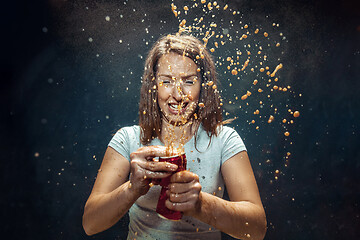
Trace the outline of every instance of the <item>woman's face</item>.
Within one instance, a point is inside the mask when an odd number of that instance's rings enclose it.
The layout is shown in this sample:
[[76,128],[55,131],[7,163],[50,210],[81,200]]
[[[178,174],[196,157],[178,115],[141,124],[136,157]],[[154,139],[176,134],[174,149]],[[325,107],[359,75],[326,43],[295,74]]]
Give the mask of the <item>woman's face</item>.
[[189,58],[175,53],[171,52],[164,55],[159,59],[157,67],[157,77],[156,77],[158,93],[158,103],[163,115],[167,121],[173,124],[186,123],[194,112],[198,103],[201,86],[201,79],[198,77],[197,66],[194,61]]

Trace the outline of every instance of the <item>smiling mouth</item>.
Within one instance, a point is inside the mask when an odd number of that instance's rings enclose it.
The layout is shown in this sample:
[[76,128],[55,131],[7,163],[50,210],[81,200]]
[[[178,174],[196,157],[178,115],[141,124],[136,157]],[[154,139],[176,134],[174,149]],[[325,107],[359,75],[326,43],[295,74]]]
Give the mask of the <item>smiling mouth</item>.
[[188,107],[188,102],[184,102],[186,103],[174,104],[176,103],[170,103],[168,104],[169,108],[172,113],[177,114],[183,113],[186,109],[187,105]]

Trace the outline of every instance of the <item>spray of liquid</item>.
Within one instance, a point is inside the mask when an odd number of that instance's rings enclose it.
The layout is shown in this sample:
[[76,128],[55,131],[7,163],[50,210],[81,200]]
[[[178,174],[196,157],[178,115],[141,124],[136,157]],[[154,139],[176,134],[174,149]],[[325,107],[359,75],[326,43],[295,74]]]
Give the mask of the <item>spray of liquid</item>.
[[[284,140],[283,166],[289,166],[292,154],[288,154],[292,143],[292,139],[296,136],[293,125],[301,115],[299,110],[290,105],[288,99],[295,99],[302,96],[289,84],[289,80],[285,77],[288,70],[287,61],[283,60],[283,54],[287,48],[287,38],[280,30],[279,23],[270,23],[265,26],[245,16],[241,11],[232,9],[231,3],[226,4],[222,1],[194,0],[180,1],[174,0],[169,2],[167,9],[177,21],[178,32],[191,34],[202,40],[203,44],[212,54],[221,82],[221,87],[210,81],[204,84],[211,87],[222,95],[221,104],[223,106],[225,118],[235,118],[234,124],[245,124],[254,129],[255,134],[263,129],[273,129],[277,137]],[[142,39],[143,47],[148,47],[158,38],[148,34],[154,31],[150,23],[150,12],[142,11],[130,1],[125,1],[120,4],[116,3],[99,17],[99,21],[109,27],[108,33],[112,33],[110,26],[123,26],[119,23],[125,23],[130,14],[136,15],[140,21],[131,22],[135,32],[143,29],[147,36]],[[130,51],[136,49],[126,33],[117,37],[114,43],[104,43],[104,48],[114,48],[114,44]],[[133,90],[135,85],[125,79],[134,77],[134,69],[128,69],[127,73],[122,74],[121,91],[125,90],[125,94]],[[89,28],[83,27],[82,31],[84,40],[91,46],[98,44],[104,34],[88,34]],[[159,28],[161,32],[172,20],[161,20]],[[87,13],[93,11],[94,7],[85,5],[83,12]],[[110,14],[110,9],[117,9],[118,18]],[[202,108],[211,103],[199,102],[198,106]],[[96,54],[97,59],[102,60],[102,52]],[[281,170],[277,175],[274,169],[274,177],[282,176]],[[142,10],[152,8],[150,3]],[[264,164],[271,164],[271,160],[267,159]],[[143,60],[143,55],[139,53],[139,58]],[[271,19],[266,16],[267,20],[260,22],[263,23]],[[169,139],[168,143],[174,141]],[[124,9],[129,9],[126,13]],[[115,31],[119,33],[124,31]]]
[[[183,91],[182,85],[184,84],[184,79],[177,79],[174,77],[172,77],[172,83],[169,85],[165,85],[162,80],[158,84],[160,88],[174,88],[170,91],[175,91],[181,97],[181,101],[177,105],[177,111],[176,116],[167,116],[167,112],[163,112],[163,117],[167,123],[166,128],[167,134],[165,135],[163,140],[169,154],[170,155],[180,155],[184,153],[184,146],[188,139],[186,130],[189,126],[193,124],[193,120],[195,116],[193,114],[196,108],[197,103],[189,100],[193,100],[191,93],[187,94]],[[169,62],[168,68],[170,75],[174,75],[172,70],[173,68]],[[194,78],[194,85],[197,80],[198,79]],[[184,58],[187,56],[183,55],[182,57]],[[180,132],[180,135],[175,133]]]
[[[228,4],[219,3],[215,1],[171,1],[171,11],[179,23],[178,33],[185,33],[194,35],[203,41],[203,46],[208,48],[215,58],[215,64],[222,76],[222,80],[228,81],[228,86],[223,86],[222,93],[228,97],[220,100],[224,108],[224,114],[229,118],[239,119],[238,109],[247,116],[249,125],[253,125],[258,132],[260,128],[265,128],[269,125],[279,124],[285,140],[292,144],[290,129],[296,118],[300,117],[300,112],[291,108],[285,101],[291,97],[295,97],[296,93],[286,81],[282,81],[281,72],[287,66],[281,60],[282,50],[281,46],[286,44],[286,37],[278,30],[279,24],[273,23],[269,30],[243,19],[242,13],[231,9]],[[289,165],[290,152],[286,151],[284,158],[284,167]],[[277,169],[274,173],[275,181],[279,178],[281,171]],[[215,92],[218,88],[212,81],[205,84],[213,87]],[[199,103],[199,107],[206,107],[206,103]],[[260,103],[257,107],[254,103],[255,98]],[[279,96],[284,101],[278,101]]]

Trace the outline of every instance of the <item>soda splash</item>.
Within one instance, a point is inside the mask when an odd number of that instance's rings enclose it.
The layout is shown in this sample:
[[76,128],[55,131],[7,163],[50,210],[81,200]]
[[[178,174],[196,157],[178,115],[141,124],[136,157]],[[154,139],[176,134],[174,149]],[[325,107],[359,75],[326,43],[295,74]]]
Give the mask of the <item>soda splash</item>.
[[[288,79],[282,77],[281,73],[286,70],[286,66],[281,62],[287,40],[283,33],[279,29],[279,24],[274,23],[268,28],[250,22],[245,19],[242,13],[221,2],[213,1],[173,1],[171,5],[172,9],[186,9],[185,13],[180,11],[173,12],[179,23],[178,33],[187,33],[203,40],[203,46],[208,48],[214,57],[216,67],[220,75],[220,79],[223,83],[227,81],[226,87],[220,89],[216,86],[215,90],[223,94],[221,102],[224,109],[225,116],[245,121],[254,126],[256,131],[268,127],[273,129],[282,135],[286,144],[292,145],[290,125],[300,116],[300,111],[285,111],[289,107],[288,99],[297,97],[302,95],[296,93],[288,83]],[[284,167],[289,166],[289,155],[284,145]],[[200,103],[199,107],[205,107],[207,103]],[[281,174],[281,170],[276,176],[277,180]],[[209,86],[214,83],[205,83]],[[255,105],[257,101],[261,105]]]

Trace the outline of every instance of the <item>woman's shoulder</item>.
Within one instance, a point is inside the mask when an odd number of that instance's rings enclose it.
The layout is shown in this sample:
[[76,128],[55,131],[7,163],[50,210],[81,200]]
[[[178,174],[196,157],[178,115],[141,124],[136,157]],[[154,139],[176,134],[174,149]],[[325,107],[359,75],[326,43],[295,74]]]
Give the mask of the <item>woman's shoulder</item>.
[[233,134],[237,134],[237,131],[232,127],[227,126],[223,125],[219,125],[217,128],[217,134],[221,139],[221,137],[225,137],[225,136]]
[[119,129],[118,131],[133,132],[140,132],[140,126],[138,125],[134,125],[130,126],[126,126]]
[[125,126],[121,128],[117,131],[115,135],[124,135],[128,137],[129,138],[138,138],[140,135],[140,126],[138,125],[135,125],[131,126]]
[[234,127],[226,126],[223,125],[218,127],[217,138],[223,143],[227,143],[233,141],[240,143],[242,145],[243,145],[243,141],[239,134],[235,129]]
[[[216,134],[211,137],[214,140],[220,140],[220,141],[224,140],[230,136],[233,135],[239,135],[235,129],[231,127],[223,125],[219,125],[216,129]],[[198,130],[198,137],[205,139],[206,139],[210,138],[208,134],[201,124]]]

